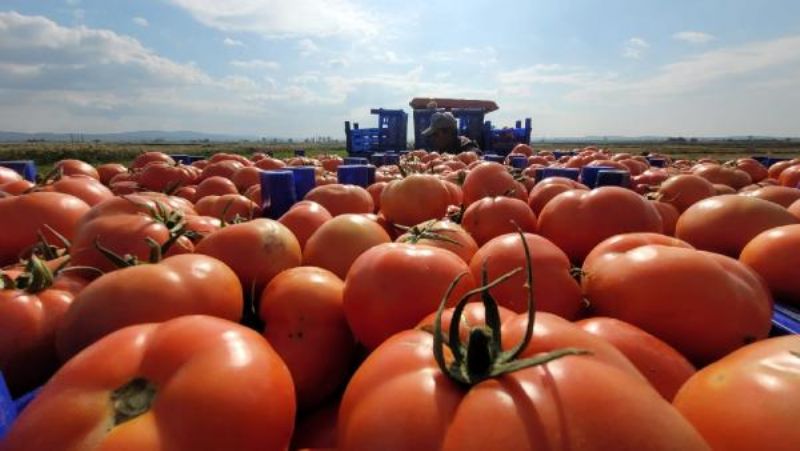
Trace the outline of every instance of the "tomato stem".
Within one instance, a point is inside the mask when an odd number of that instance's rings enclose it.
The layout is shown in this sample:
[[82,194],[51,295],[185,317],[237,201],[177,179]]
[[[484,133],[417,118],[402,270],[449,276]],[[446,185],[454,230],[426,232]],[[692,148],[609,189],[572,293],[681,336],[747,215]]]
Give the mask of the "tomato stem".
[[135,378],[112,392],[110,396],[114,412],[114,422],[113,426],[117,426],[135,418],[149,411],[157,392],[156,386],[146,379],[142,378]]

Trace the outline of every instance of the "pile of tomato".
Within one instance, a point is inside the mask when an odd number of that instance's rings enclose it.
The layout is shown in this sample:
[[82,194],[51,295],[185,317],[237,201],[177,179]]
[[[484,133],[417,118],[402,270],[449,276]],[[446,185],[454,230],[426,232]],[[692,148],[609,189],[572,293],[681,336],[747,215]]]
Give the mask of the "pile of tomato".
[[[527,167],[484,161],[474,152],[451,155],[415,150],[403,156],[400,164],[375,168],[375,182],[365,187],[336,183],[341,156],[278,158],[220,153],[186,166],[159,152],[143,152],[130,166],[63,160],[37,185],[0,166],[0,370],[13,398],[37,391],[0,441],[0,450],[523,450],[800,449],[800,336],[771,333],[774,305],[800,307],[800,158],[766,167],[754,159],[674,161],[665,155],[636,156],[590,147],[562,156],[520,145],[510,155],[527,157]],[[280,218],[270,219],[270,201],[261,197],[261,172],[295,166],[314,167],[317,186]],[[540,178],[542,169],[597,167],[628,171],[631,185],[590,187],[567,177]]]

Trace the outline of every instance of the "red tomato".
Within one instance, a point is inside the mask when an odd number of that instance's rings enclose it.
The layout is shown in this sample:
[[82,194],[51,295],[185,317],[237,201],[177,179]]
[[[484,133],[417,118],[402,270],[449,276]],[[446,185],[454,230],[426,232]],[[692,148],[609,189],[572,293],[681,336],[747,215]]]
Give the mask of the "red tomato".
[[22,176],[18,173],[12,169],[8,168],[4,166],[0,166],[0,184],[3,184],[20,180],[22,180]]
[[112,178],[119,174],[127,173],[128,169],[124,165],[117,163],[105,163],[107,164],[102,164],[96,167],[98,174],[100,178],[99,179],[104,185],[108,186]]
[[331,185],[318,186],[307,193],[304,200],[309,200],[317,203],[323,206],[334,217],[342,214],[353,213],[372,213],[374,210],[374,204],[371,196],[368,191],[361,187],[355,185],[329,184]]
[[[647,384],[631,364],[611,345],[552,315],[542,313],[537,315],[532,341],[521,341],[529,319],[527,315],[516,315],[491,331],[502,336],[502,350],[509,351],[519,343],[521,350],[518,358],[523,359],[569,348],[590,351],[589,355],[567,355],[536,367],[513,371],[495,360],[500,353],[485,340],[473,339],[468,352],[474,359],[456,358],[452,351],[456,337],[450,337],[451,347],[443,348],[442,362],[437,362],[435,352],[440,344],[429,331],[406,330],[390,338],[367,358],[350,381],[343,397],[338,424],[338,449],[491,450],[536,449],[544,444],[550,449],[637,449],[645,442],[650,449],[706,449],[704,442],[689,424]],[[469,312],[481,304],[469,304],[464,316],[453,320],[472,337],[489,335]],[[648,420],[635,424],[616,420],[629,416]],[[394,415],[376,415],[375,410],[390,408]],[[500,374],[485,375],[488,364]],[[442,323],[443,331],[449,330],[449,323]],[[458,376],[468,382],[456,382]]]
[[[369,349],[373,349],[393,334],[413,326],[423,318],[435,310],[453,279],[460,274],[468,271],[467,264],[453,253],[435,247],[392,243],[378,245],[368,250],[358,257],[352,265],[345,281],[344,306],[347,319],[356,338]],[[472,276],[466,276],[457,286],[454,299],[474,287]]]
[[190,254],[169,257],[159,263],[133,266],[108,273],[93,281],[77,295],[64,316],[56,337],[56,349],[64,362],[96,341],[112,332],[131,325],[153,322],[162,322],[180,316],[198,314],[209,315],[237,322],[241,318],[243,309],[243,295],[235,273],[221,261],[204,255]]
[[236,171],[231,179],[241,194],[245,192],[252,186],[260,184],[260,175],[262,170],[256,167],[251,166],[249,167],[244,167]]
[[[578,284],[571,275],[571,265],[566,255],[550,241],[538,235],[525,234],[525,240],[531,250],[534,280],[534,294],[537,310],[553,313],[568,319],[575,319],[582,306],[582,294]],[[485,261],[488,272],[489,280],[493,280],[506,273],[517,268],[524,267],[526,260],[519,235],[514,232],[496,238],[483,245],[473,257],[470,263],[470,270],[474,280],[481,280],[482,269]],[[494,287],[489,291],[501,305],[516,312],[524,312],[527,308],[527,290],[524,285],[526,281],[524,274],[519,273],[504,283]]]
[[698,167],[693,171],[694,175],[704,178],[713,184],[721,184],[729,187],[736,191],[752,183],[752,179],[748,173],[742,170],[737,169],[713,164],[715,165],[702,165]]
[[231,225],[212,233],[202,240],[196,248],[196,252],[214,257],[222,261],[232,268],[239,278],[246,293],[253,292],[258,295],[274,276],[287,269],[299,266],[301,262],[301,252],[299,244],[290,230],[278,222],[268,219],[260,218],[244,223]]
[[619,319],[637,326],[668,343],[696,364],[704,364],[715,360],[743,345],[767,336],[771,327],[772,300],[765,285],[754,271],[734,259],[717,254],[689,249],[676,242],[676,247],[664,245],[645,245],[599,257],[586,271],[582,279],[584,292],[595,314]]
[[72,240],[78,228],[78,223],[82,216],[89,211],[89,206],[83,201],[71,195],[60,193],[36,192],[8,198],[0,198],[0,265],[4,266],[17,262],[19,256],[23,251],[36,243],[39,239],[37,232],[43,233],[47,240],[52,243],[59,243],[59,238],[49,230],[54,230],[68,240]]
[[787,210],[797,218],[800,220],[800,200],[798,200],[791,204]]
[[196,209],[198,214],[217,218],[225,222],[234,222],[238,220],[250,220],[261,216],[261,208],[251,200],[239,194],[228,194],[219,196],[213,195],[206,196],[199,200],[196,205]]
[[615,259],[636,248],[648,245],[660,245],[690,249],[694,249],[691,245],[679,239],[661,234],[653,233],[628,233],[614,236],[603,241],[596,246],[583,262],[582,271],[588,274],[592,273],[596,264],[602,265],[611,263]]
[[251,166],[254,164],[245,157],[237,154],[220,152],[213,155],[209,158],[209,163],[215,163],[223,161],[232,161],[237,162],[245,166]]
[[749,158],[741,158],[736,161],[737,168],[747,173],[751,178],[753,183],[757,183],[768,177],[768,172],[767,168],[756,160]]
[[412,174],[403,179],[390,182],[384,189],[381,195],[381,212],[386,218],[391,223],[409,227],[430,220],[437,220],[443,218],[452,199],[452,195],[443,181],[433,175]]
[[187,234],[191,240],[195,243],[199,242],[208,235],[218,230],[222,227],[222,222],[217,218],[207,216],[189,215],[184,218],[186,224]]
[[490,197],[503,196],[519,190],[519,188],[513,177],[508,171],[506,167],[501,164],[492,162],[482,162],[472,169],[467,175],[462,186],[464,202],[465,205],[469,205],[485,197]]
[[147,190],[161,192],[174,192],[177,188],[195,183],[199,175],[199,171],[195,168],[190,166],[170,164],[165,162],[153,162],[146,165],[138,175],[137,182]]
[[10,195],[15,196],[20,195],[32,190],[36,186],[34,183],[24,179],[18,179],[20,180],[11,181],[0,184],[0,192]]
[[469,233],[468,233],[459,225],[448,220],[431,220],[416,226],[410,229],[404,234],[397,238],[396,242],[431,246],[448,250],[454,253],[467,263],[469,263],[472,257],[478,250],[478,245]]
[[800,266],[800,224],[796,224],[770,229],[758,235],[744,247],[739,260],[755,270],[766,282],[775,299],[783,303],[800,306],[800,278],[797,271]]
[[99,173],[93,166],[80,160],[70,159],[66,159],[58,162],[54,165],[54,169],[62,176],[72,176],[81,175],[90,177],[99,180]]
[[684,211],[694,204],[699,201],[716,195],[716,192],[712,183],[701,177],[694,175],[688,175],[684,174],[671,177],[661,184],[658,192],[660,201],[672,204],[680,213]]
[[340,278],[344,279],[353,263],[361,254],[375,246],[392,241],[386,231],[377,222],[362,215],[354,214],[343,214],[327,221],[318,228],[311,236],[306,243],[303,254],[303,264],[318,267],[329,270]]
[[[17,277],[11,283],[0,290],[0,369],[13,397],[18,397],[44,383],[59,366],[54,343],[55,332],[65,312],[76,295],[86,283],[77,277],[61,275],[54,280],[52,272],[43,261],[34,257]],[[9,271],[4,271],[3,277],[10,277]]]
[[800,164],[796,164],[789,167],[782,171],[778,180],[781,185],[794,188],[800,188]]
[[72,195],[82,200],[91,206],[114,197],[113,193],[97,179],[88,176],[80,175],[74,176],[62,176],[55,182],[42,186],[39,190],[47,192],[59,192]]
[[235,173],[245,165],[238,161],[232,160],[223,160],[216,162],[210,162],[202,171],[198,179],[198,183],[210,177],[219,176],[227,179],[231,179]]
[[287,166],[283,161],[269,157],[260,160],[255,163],[255,166],[263,170],[272,170],[284,168]]
[[686,241],[699,249],[715,252],[737,258],[746,244],[761,232],[776,227],[800,222],[784,208],[774,203],[749,196],[733,195],[723,195],[700,201],[684,212],[679,219],[676,226],[676,237]]
[[769,167],[768,172],[769,178],[779,180],[782,173],[784,171],[788,168],[798,164],[800,160],[796,159],[792,160],[781,161],[776,163]]
[[157,162],[161,162],[173,165],[177,162],[170,156],[164,153],[160,152],[153,151],[149,151],[138,155],[134,161],[131,165],[131,169],[140,169],[146,166],[151,163]]
[[799,199],[800,199],[800,189],[783,186],[765,186],[747,192],[743,194],[749,196],[773,202],[786,208]]
[[674,401],[675,407],[691,422],[713,449],[744,450],[767,449],[772,451],[795,450],[800,442],[800,430],[797,426],[797,407],[800,402],[800,387],[797,382],[800,369],[800,335],[791,335],[765,340],[746,346],[699,371],[681,388]]
[[537,230],[537,220],[536,216],[527,204],[521,200],[507,197],[485,197],[469,205],[463,215],[461,225],[475,240],[479,246],[500,235],[514,232],[519,228],[524,232],[533,233]]
[[284,271],[274,278],[262,293],[259,310],[261,319],[266,323],[263,334],[289,368],[294,382],[299,408],[305,410],[314,408],[327,399],[347,381],[356,351],[356,342],[345,318],[342,303],[343,282],[330,271],[313,267],[299,267]]
[[611,318],[596,317],[580,321],[575,324],[584,330],[609,342],[624,354],[648,380],[651,384],[666,400],[671,402],[678,390],[695,372],[693,365],[675,349],[652,335],[631,324]]
[[538,216],[547,203],[555,196],[571,189],[579,189],[588,190],[588,188],[580,183],[564,177],[550,177],[539,182],[530,192],[528,199],[528,203],[534,213]]
[[196,189],[195,196],[196,202],[207,196],[222,196],[228,194],[238,194],[238,190],[232,181],[226,178],[219,176],[212,176],[205,179],[198,184]]
[[235,323],[207,316],[185,316],[159,324],[145,324],[126,328],[109,335],[68,362],[48,383],[17,420],[3,443],[4,451],[46,451],[59,449],[150,450],[161,449],[190,450],[286,450],[291,439],[295,409],[294,391],[289,371],[268,343],[257,333]]
[[308,240],[319,227],[332,218],[329,212],[318,203],[311,201],[301,201],[291,207],[278,221],[285,226],[290,229],[297,239],[302,249],[304,249]]
[[571,190],[558,195],[549,202],[542,211],[539,220],[539,233],[554,243],[568,255],[573,263],[580,264],[592,248],[605,239],[618,234],[634,232],[650,232],[661,233],[663,229],[662,220],[656,208],[636,193],[620,187],[606,186],[589,191],[579,190]]
[[664,202],[654,200],[650,202],[656,209],[661,217],[662,221],[663,235],[674,236],[675,232],[675,228],[680,215],[677,209],[671,204]]

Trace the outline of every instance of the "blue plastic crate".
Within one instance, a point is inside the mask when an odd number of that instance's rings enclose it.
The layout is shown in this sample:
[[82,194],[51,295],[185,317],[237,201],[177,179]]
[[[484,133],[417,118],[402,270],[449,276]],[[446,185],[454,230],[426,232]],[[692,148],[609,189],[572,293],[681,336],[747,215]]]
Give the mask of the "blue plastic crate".
[[483,129],[483,134],[484,150],[504,155],[507,155],[517,144],[530,144],[530,139],[532,130],[531,119],[526,117],[523,127],[522,121],[516,121],[515,127],[499,128],[493,128],[491,121],[485,121]]
[[373,109],[370,113],[378,116],[378,128],[360,128],[357,122],[352,127],[349,121],[345,121],[346,147],[349,155],[362,154],[368,154],[378,152],[406,150],[407,146],[407,129],[408,115],[402,110]]
[[25,179],[32,182],[36,182],[37,170],[34,160],[9,160],[7,161],[0,161],[0,166],[3,166],[13,170],[20,174]]
[[595,183],[595,187],[608,186],[630,187],[630,172],[623,170],[613,169],[611,170],[602,170],[598,172]]
[[[369,186],[370,172],[370,166],[364,165],[340,165],[337,170],[338,183],[342,184],[357,185],[365,188]],[[374,170],[374,166],[372,166],[373,172]]]
[[800,334],[800,310],[779,304],[775,304],[772,322],[773,324],[773,335]]
[[590,188],[595,188],[599,172],[606,170],[613,170],[617,168],[606,166],[586,166],[581,169],[580,174],[580,181],[585,185]]
[[272,219],[278,219],[284,214],[296,203],[297,199],[295,188],[295,184],[294,173],[289,170],[278,170],[274,171],[262,171],[260,175],[262,202],[262,215]]
[[580,175],[580,170],[572,168],[543,168],[541,172],[541,180],[551,177],[563,177],[571,179],[577,181]]
[[2,439],[10,428],[17,415],[17,411],[13,400],[1,372],[0,374],[0,439]]

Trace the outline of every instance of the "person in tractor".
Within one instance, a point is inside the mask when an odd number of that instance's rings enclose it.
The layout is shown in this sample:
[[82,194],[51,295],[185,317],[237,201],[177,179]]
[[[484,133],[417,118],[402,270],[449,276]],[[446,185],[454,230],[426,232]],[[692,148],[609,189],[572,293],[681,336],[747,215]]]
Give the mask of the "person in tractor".
[[469,151],[479,152],[480,150],[478,146],[475,142],[464,136],[458,135],[458,130],[456,118],[449,112],[435,112],[431,117],[431,122],[429,127],[423,130],[422,134],[428,138],[429,150],[445,153],[457,153]]

